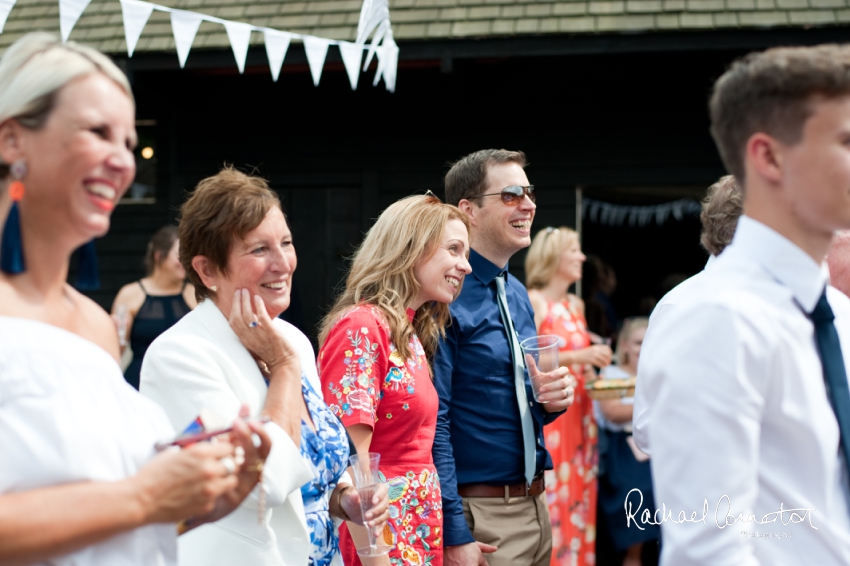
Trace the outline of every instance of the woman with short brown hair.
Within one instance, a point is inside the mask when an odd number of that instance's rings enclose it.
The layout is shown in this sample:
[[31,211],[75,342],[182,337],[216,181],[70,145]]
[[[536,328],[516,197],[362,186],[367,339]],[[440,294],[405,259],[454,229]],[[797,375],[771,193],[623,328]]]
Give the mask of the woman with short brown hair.
[[[263,414],[271,420],[266,428],[274,444],[263,470],[264,486],[223,521],[202,527],[179,541],[181,565],[236,564],[319,566],[340,563],[334,518],[363,524],[358,493],[343,475],[348,466],[349,448],[345,430],[323,402],[311,343],[298,329],[277,317],[289,307],[291,287],[297,259],[290,231],[278,197],[262,179],[228,168],[200,182],[181,210],[180,226],[181,260],[201,304],[153,342],[144,361],[141,374],[141,392],[161,404],[176,427],[186,426],[203,407],[228,417],[246,403],[252,414]],[[365,520],[379,529],[386,519],[387,488],[377,494]]]

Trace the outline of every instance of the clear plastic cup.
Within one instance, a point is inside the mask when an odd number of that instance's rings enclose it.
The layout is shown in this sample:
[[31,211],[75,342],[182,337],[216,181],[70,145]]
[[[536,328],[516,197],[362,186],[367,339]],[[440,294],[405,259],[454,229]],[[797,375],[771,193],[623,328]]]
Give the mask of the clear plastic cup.
[[[363,454],[355,454],[348,459],[350,463],[356,488],[360,497],[361,513],[365,520],[366,513],[372,508],[372,499],[382,483],[379,472],[380,454],[371,452]],[[366,527],[369,546],[356,549],[358,554],[364,557],[385,555],[391,550],[390,546],[378,543],[374,529]]]
[[550,381],[543,375],[555,371],[559,366],[559,337],[554,335],[541,335],[525,339],[520,344],[528,368],[535,402],[546,403],[539,400],[539,388]]

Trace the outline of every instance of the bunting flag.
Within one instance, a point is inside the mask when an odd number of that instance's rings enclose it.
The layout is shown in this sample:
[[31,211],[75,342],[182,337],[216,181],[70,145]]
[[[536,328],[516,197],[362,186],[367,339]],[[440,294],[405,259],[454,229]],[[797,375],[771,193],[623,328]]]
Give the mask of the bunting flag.
[[341,41],[338,45],[341,55],[351,86],[352,90],[356,90],[360,72],[360,64],[363,54],[362,46],[355,43],[343,42]]
[[692,199],[682,199],[662,204],[645,206],[617,205],[592,199],[583,199],[582,206],[582,215],[590,221],[612,226],[621,226],[628,220],[629,226],[645,226],[654,219],[659,226],[667,222],[671,214],[675,219],[680,221],[687,215],[700,215],[702,208],[700,203]]
[[303,36],[304,47],[308,61],[309,67],[313,78],[314,86],[318,86],[321,76],[323,67],[330,43],[328,39],[311,36]]
[[244,74],[244,68],[250,41],[252,26],[244,23],[225,21],[224,24],[237,64],[240,74]]
[[[278,80],[282,65],[292,39],[302,39],[314,85],[318,86],[330,44],[338,45],[352,89],[356,91],[364,49],[367,53],[362,69],[367,70],[374,56],[378,54],[378,69],[373,84],[377,84],[383,77],[387,90],[394,92],[396,82],[399,49],[393,38],[388,0],[363,0],[357,30],[357,35],[354,43],[271,29],[242,22],[235,22],[190,11],[177,9],[141,0],[120,0],[128,57],[132,57],[145,27],[153,11],[169,12],[180,68],[184,67],[201,22],[206,21],[224,25],[240,74],[244,72],[252,31],[262,31],[273,81]],[[62,40],[67,41],[73,29],[91,0],[59,0],[60,26]],[[17,0],[0,0],[0,34],[12,8]],[[371,43],[366,44],[371,35]]]
[[16,0],[0,0],[0,33],[2,33],[6,21],[9,13],[16,2]]
[[90,2],[90,0],[59,0],[60,26],[61,37],[63,42],[67,41],[70,34],[76,23]]
[[132,57],[134,51],[144,27],[153,11],[154,6],[150,3],[137,0],[120,0],[122,10],[126,40],[127,44],[128,56]]
[[291,35],[287,33],[269,29],[263,29],[266,51],[272,75],[274,82],[277,82],[283,62],[291,41]]
[[181,68],[185,66],[186,61],[193,42],[199,27],[203,19],[201,15],[193,12],[180,10],[171,10],[171,17],[172,29]]

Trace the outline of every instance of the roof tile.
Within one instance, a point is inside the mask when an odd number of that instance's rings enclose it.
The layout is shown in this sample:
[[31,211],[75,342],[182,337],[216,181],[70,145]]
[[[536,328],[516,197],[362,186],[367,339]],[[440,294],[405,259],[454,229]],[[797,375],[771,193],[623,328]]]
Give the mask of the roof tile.
[[491,28],[491,21],[458,21],[453,24],[451,32],[453,36],[472,36],[485,35],[489,33]]
[[[619,32],[684,29],[827,25],[850,21],[850,0],[389,0],[395,36],[406,39],[462,37],[494,35]],[[362,0],[157,0],[160,4],[260,26],[343,39],[354,39]],[[125,45],[120,2],[116,0],[91,0],[71,35],[109,52],[125,52]],[[0,49],[25,32],[36,28],[58,32],[58,0],[18,0],[10,12],[5,31],[0,37]],[[172,51],[174,43],[168,14],[156,10],[142,32],[136,51]],[[226,48],[229,43],[223,26],[204,23],[193,46]],[[262,34],[252,34],[253,45],[262,45]]]

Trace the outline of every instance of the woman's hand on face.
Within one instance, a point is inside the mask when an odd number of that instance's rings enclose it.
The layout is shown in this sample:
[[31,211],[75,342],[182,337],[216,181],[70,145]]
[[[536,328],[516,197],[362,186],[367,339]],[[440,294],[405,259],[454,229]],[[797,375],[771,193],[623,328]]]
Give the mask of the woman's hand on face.
[[156,523],[177,522],[184,519],[209,513],[213,510],[219,497],[235,489],[239,483],[239,478],[233,473],[232,460],[228,463],[225,459],[234,457],[235,447],[230,441],[220,441],[215,443],[204,442],[193,445],[179,451],[168,450],[157,455],[133,478],[142,507],[146,523]]
[[300,363],[297,351],[276,328],[268,314],[261,296],[254,296],[252,305],[251,296],[247,289],[239,289],[234,293],[229,320],[229,324],[241,342],[257,360],[264,363],[271,373],[278,366],[294,362]]
[[345,491],[340,498],[340,505],[354,523],[374,529],[376,535],[382,532],[383,528],[389,517],[388,484],[379,484],[378,488],[373,495],[371,508],[366,513],[365,518],[361,512],[360,499],[360,495],[356,489],[352,488]]
[[[264,463],[271,449],[271,440],[260,423],[236,419],[233,425],[234,429],[230,436],[230,440],[233,444],[242,448],[244,455],[244,460],[235,476],[238,480],[237,485],[231,490],[225,492],[216,500],[214,508],[207,514],[197,517],[192,523],[198,525],[219,520],[237,508],[250,493],[260,480]],[[260,441],[259,445],[255,447],[252,436],[256,434]]]

